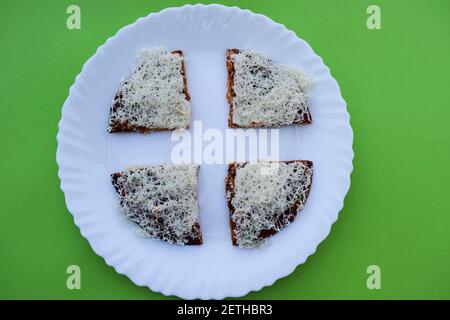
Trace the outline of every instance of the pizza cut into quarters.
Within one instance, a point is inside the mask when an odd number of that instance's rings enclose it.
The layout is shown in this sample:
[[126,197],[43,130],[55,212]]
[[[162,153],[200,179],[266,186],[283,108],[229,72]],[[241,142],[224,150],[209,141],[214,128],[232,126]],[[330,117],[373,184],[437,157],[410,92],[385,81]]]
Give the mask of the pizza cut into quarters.
[[172,244],[185,245],[202,245],[202,236],[200,228],[199,208],[197,202],[197,185],[199,165],[161,165],[159,166],[131,167],[121,172],[116,172],[111,175],[113,185],[118,196],[120,212],[137,225],[140,234],[150,238],[163,240]]

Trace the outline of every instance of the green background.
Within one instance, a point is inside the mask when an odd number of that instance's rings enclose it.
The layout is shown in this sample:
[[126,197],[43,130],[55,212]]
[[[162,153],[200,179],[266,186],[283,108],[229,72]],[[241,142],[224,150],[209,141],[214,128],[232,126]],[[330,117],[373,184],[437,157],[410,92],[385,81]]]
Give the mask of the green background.
[[[347,102],[355,137],[354,146],[355,155],[352,185],[339,219],[328,237],[313,255],[291,275],[258,292],[249,294],[245,298],[331,299],[450,298],[450,1],[375,0],[317,1],[217,1],[227,5],[236,5],[266,15],[295,32],[309,43],[331,69]],[[60,191],[55,158],[57,126],[62,105],[75,78],[84,63],[106,39],[137,18],[167,7],[183,5],[185,1],[118,0],[24,1],[3,1],[0,12],[0,89],[1,95],[0,118],[0,164],[2,172],[0,180],[1,213],[0,232],[0,298],[34,298],[89,299],[93,298],[162,299],[163,295],[135,285],[124,276],[118,274],[94,253],[73,222]],[[82,290],[66,289],[66,267],[72,264],[81,266]],[[368,4],[379,4],[382,14],[382,30],[368,30],[366,26]],[[382,290],[368,290],[366,268],[373,264],[379,265],[382,273]],[[81,30],[68,30],[66,9],[72,3],[81,7]]]

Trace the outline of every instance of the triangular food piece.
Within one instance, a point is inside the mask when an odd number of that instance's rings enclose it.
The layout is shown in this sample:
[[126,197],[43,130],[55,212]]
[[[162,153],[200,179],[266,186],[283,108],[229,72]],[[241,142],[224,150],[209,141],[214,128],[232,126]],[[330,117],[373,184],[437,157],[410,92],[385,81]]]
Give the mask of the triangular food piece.
[[228,49],[226,53],[226,62],[228,74],[228,85],[227,98],[229,105],[229,113],[228,124],[230,128],[267,127],[276,127],[294,124],[310,124],[312,120],[308,107],[308,100],[307,93],[312,85],[311,79],[296,68],[284,66],[275,63],[269,58],[257,52],[234,49]]
[[130,168],[124,171],[112,174],[112,183],[118,195],[121,212],[132,221],[139,226],[144,236],[155,239],[159,239],[179,245],[197,245],[202,244],[202,238],[199,220],[199,210],[196,199],[197,195],[197,182],[199,165],[163,165],[163,166]]
[[187,87],[183,54],[181,50],[170,52],[162,48],[144,49],[139,53],[137,65],[132,72],[121,84],[114,98],[110,113],[108,132],[137,132],[146,133],[152,131],[179,129],[189,127],[191,115],[190,98]]
[[226,180],[226,192],[230,214],[230,222],[232,241],[233,245],[245,248],[254,248],[259,247],[265,243],[266,239],[279,231],[294,220],[298,211],[303,208],[308,196],[311,186],[313,170],[313,165],[311,161],[295,160],[289,161],[254,163],[233,163],[228,165],[228,174]]

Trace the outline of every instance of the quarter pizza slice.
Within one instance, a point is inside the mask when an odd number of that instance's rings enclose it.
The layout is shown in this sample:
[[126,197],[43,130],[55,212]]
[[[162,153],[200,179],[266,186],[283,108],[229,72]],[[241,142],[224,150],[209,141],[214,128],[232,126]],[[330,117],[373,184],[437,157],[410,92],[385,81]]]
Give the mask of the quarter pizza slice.
[[170,52],[163,48],[143,49],[139,54],[137,63],[131,74],[123,81],[115,95],[110,112],[108,127],[108,132],[135,132],[146,133],[154,131],[180,129],[189,127],[191,118],[190,99],[187,84],[183,52],[179,50]]
[[200,228],[199,209],[197,202],[197,185],[199,165],[162,165],[161,166],[131,167],[123,171],[112,174],[112,183],[118,196],[120,211],[140,228],[140,233],[149,238],[160,239],[177,245],[197,245],[202,244],[202,236]]
[[226,64],[228,73],[227,98],[229,105],[228,127],[233,128],[264,127],[277,127],[295,124],[310,124],[312,120],[308,105],[308,92],[312,86],[311,78],[296,67],[277,64],[270,58],[260,53],[254,51],[235,49],[227,49],[226,54]]
[[313,173],[313,162],[304,160],[252,163],[229,163],[226,181],[226,192],[230,216],[231,237],[233,245],[245,248],[255,248],[263,245],[267,238],[275,234],[293,221],[298,213],[304,206],[310,191]]

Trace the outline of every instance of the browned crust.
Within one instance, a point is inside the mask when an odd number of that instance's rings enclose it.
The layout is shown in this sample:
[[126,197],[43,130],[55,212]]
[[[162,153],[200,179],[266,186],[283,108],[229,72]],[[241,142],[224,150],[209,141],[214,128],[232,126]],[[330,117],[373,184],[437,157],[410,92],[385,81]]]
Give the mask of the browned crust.
[[[228,128],[241,128],[264,127],[269,127],[261,124],[262,123],[253,122],[252,125],[246,126],[242,126],[238,125],[233,122],[233,114],[234,110],[232,101],[235,96],[234,86],[234,82],[235,68],[231,58],[232,54],[238,54],[240,50],[235,48],[231,49],[226,49],[226,63],[228,75],[227,80],[227,100],[229,105]],[[307,112],[303,115],[303,119],[295,121],[292,124],[304,125],[312,123],[311,115],[307,107]]]
[[[230,195],[227,198],[227,202],[230,214],[229,215],[229,219],[232,243],[233,245],[237,246],[236,231],[236,226],[231,216],[234,214],[234,208],[232,204],[232,201],[234,197],[234,182],[236,174],[236,170],[243,167],[249,163],[247,161],[242,163],[229,163],[228,168],[227,176],[225,181],[226,193]],[[293,222],[296,217],[298,213],[298,209],[302,201],[297,201],[292,207],[288,209],[279,217],[278,221],[281,226],[284,227],[283,222],[287,216],[289,222]],[[264,239],[269,237],[277,233],[278,231],[274,229],[269,229],[267,230],[262,230],[259,235],[259,239]],[[286,163],[301,162],[311,169],[313,168],[313,162],[308,160],[291,160],[287,161],[276,161]],[[308,197],[310,190],[312,182],[313,173],[311,176],[311,183],[308,187],[305,197],[305,202]]]
[[[109,133],[126,132],[131,132],[148,133],[152,131],[160,131],[171,130],[167,128],[149,128],[142,126],[132,125],[126,122],[120,122],[116,121],[116,122],[110,124],[110,128]],[[181,73],[183,77],[183,83],[184,85],[183,92],[187,101],[190,101],[191,99],[188,89],[184,58],[183,51],[181,50],[175,50],[170,53],[176,54],[182,57],[181,68]],[[120,109],[122,105],[121,101],[122,95],[119,90],[114,97],[114,103],[110,110],[110,115],[116,112]]]
[[183,83],[184,85],[183,92],[185,95],[185,99],[188,101],[192,100],[191,99],[188,89],[187,85],[187,81],[185,65],[183,51],[181,50],[172,51],[172,54],[176,54],[183,58],[181,64],[181,71],[183,78]]
[[[193,231],[194,231],[196,236],[194,238],[190,237],[186,238],[186,245],[200,245],[203,243],[201,229],[200,230],[200,226],[197,222],[193,227]],[[120,172],[116,172],[116,173],[111,174],[111,178],[113,186],[119,198],[125,196],[125,192],[122,187],[118,182],[117,179],[124,173]],[[158,239],[163,240],[161,236],[160,238]]]
[[234,64],[231,59],[232,54],[237,54],[240,52],[239,49],[227,49],[226,52],[226,63],[228,75],[227,80],[227,99],[229,106],[228,126],[231,128],[236,128],[240,127],[233,123],[233,104],[232,100],[235,95],[234,88],[234,77],[235,71]]
[[228,164],[228,170],[225,182],[225,186],[227,197],[227,203],[229,211],[229,220],[231,236],[232,244],[237,246],[237,242],[235,234],[235,224],[232,218],[232,216],[234,213],[234,208],[232,204],[232,201],[234,197],[234,181],[236,174],[236,170],[239,165],[240,164],[235,163],[232,163]]

